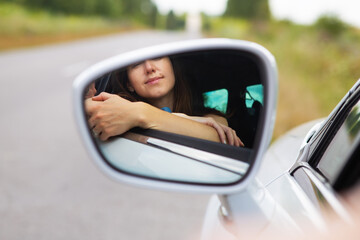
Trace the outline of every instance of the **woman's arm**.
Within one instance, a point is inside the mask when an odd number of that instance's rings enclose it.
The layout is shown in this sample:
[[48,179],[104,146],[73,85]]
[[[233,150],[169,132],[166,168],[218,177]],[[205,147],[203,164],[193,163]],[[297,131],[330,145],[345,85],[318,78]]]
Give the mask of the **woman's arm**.
[[218,123],[219,127],[215,127],[218,132],[219,132],[218,128],[221,127],[221,130],[225,133],[227,141],[228,144],[233,145],[239,147],[239,146],[244,147],[244,145],[243,143],[237,135],[235,130],[234,130],[228,126],[228,122],[226,118],[218,115],[212,114],[208,114],[204,117],[215,119],[214,120]]
[[243,143],[232,128],[229,127],[226,118],[223,117],[218,115],[212,114],[208,114],[203,117],[193,116],[189,116],[185,114],[181,113],[172,113],[178,116],[182,117],[208,125],[212,127],[217,131],[220,138],[221,142],[231,145],[239,147],[239,146],[244,147]]
[[134,127],[140,127],[146,129],[154,129],[203,139],[213,141],[220,142],[219,136],[216,130],[211,126],[166,112],[143,102],[131,102],[116,95],[103,92],[99,95],[85,101],[86,112],[90,116],[88,121],[91,129],[98,135],[101,140],[106,140],[110,137],[122,134]]

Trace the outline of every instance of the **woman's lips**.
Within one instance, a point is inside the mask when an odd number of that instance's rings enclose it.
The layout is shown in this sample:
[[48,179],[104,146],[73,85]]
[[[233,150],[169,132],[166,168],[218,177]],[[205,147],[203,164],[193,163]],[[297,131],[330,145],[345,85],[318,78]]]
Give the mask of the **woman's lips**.
[[159,82],[159,80],[163,77],[153,77],[155,78],[151,78],[146,81],[145,84],[151,84],[149,85],[154,84],[155,84]]

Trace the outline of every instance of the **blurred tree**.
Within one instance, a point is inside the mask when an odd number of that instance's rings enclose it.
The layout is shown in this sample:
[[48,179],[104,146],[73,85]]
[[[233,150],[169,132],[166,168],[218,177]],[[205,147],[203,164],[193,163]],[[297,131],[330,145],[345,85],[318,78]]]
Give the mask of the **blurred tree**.
[[122,1],[110,0],[106,0],[98,1],[100,0],[95,0],[95,7],[93,13],[97,14],[98,15],[104,16],[112,18],[117,18],[120,16],[121,16],[122,11],[121,4],[118,3]]
[[[52,11],[67,14],[71,13],[80,14],[86,14],[85,10],[87,4],[85,0],[78,0],[74,1],[66,0],[47,0],[46,2],[45,0],[44,6],[46,6],[47,5]],[[38,1],[40,0],[35,0]]]
[[150,0],[0,0],[0,2],[11,2],[25,5],[31,8],[42,8],[56,13],[67,14],[94,15],[98,15],[111,18],[134,20],[148,25],[154,27],[156,26],[158,11],[155,4]]
[[185,26],[185,20],[186,16],[185,15],[181,17],[177,17],[172,9],[168,14],[166,18],[166,24],[165,28],[168,30],[174,30],[183,29]]
[[202,12],[201,15],[202,26],[202,30],[204,30],[206,32],[210,31],[212,28],[211,24],[210,17],[206,15],[206,14]]
[[[108,0],[109,13],[106,15],[104,16],[108,16],[112,18],[121,18],[121,15],[122,17],[124,11],[123,6],[123,0]],[[96,0],[94,1],[98,1],[100,0]]]
[[0,0],[0,2],[4,2],[7,3],[8,2],[20,4],[23,4],[27,1],[25,0]]
[[316,21],[314,25],[316,29],[320,30],[321,32],[329,37],[334,37],[340,35],[347,30],[348,30],[349,26],[338,18],[336,15],[331,15],[327,14],[322,16]]
[[226,9],[224,15],[224,16],[233,17],[237,17],[247,19],[257,19],[264,20],[269,19],[270,15],[269,5],[268,4],[268,0],[228,0]]
[[175,30],[176,28],[176,17],[172,9],[168,14],[166,20],[166,29],[169,30]]
[[149,25],[152,27],[156,27],[157,25],[158,10],[156,6],[156,5],[153,4],[151,7],[151,10],[149,14]]
[[123,14],[127,16],[130,16],[138,13],[140,9],[140,7],[142,0],[122,0],[123,10]]

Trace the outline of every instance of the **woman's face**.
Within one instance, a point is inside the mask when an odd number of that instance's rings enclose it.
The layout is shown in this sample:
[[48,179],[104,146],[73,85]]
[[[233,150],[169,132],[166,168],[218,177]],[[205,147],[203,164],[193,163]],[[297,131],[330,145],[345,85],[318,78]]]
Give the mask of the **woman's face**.
[[154,100],[162,98],[166,96],[172,96],[175,83],[175,78],[172,65],[170,59],[167,57],[161,57],[163,58],[158,58],[144,61],[133,65],[128,68],[127,73],[128,71],[129,84],[128,88],[132,91],[134,90],[138,95],[148,100]]

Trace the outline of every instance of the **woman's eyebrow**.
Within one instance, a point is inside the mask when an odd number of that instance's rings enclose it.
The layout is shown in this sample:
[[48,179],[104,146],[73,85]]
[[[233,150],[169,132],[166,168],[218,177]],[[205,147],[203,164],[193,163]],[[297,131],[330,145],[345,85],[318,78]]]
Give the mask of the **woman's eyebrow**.
[[144,61],[140,61],[142,62],[139,62],[129,65],[129,68],[133,68],[142,64],[143,62],[144,64]]
[[158,60],[164,58],[164,56],[158,56],[160,57],[155,57],[150,60]]

